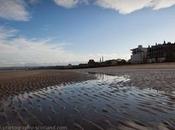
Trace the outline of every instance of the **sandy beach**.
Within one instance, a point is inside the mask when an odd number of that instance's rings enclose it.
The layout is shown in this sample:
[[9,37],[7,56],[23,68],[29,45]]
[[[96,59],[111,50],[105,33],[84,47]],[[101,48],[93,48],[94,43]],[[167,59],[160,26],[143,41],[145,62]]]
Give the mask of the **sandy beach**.
[[150,64],[136,65],[132,65],[120,66],[112,67],[98,68],[86,69],[78,70],[78,72],[100,73],[104,74],[115,75],[120,76],[125,75],[129,76],[130,80],[126,85],[128,84],[128,86],[136,86],[140,88],[153,88],[157,90],[161,90],[169,92],[175,91],[175,63],[163,63],[159,64]]
[[0,126],[21,126],[25,127],[27,126],[32,128],[35,126],[39,127],[44,126],[56,126],[57,128],[63,128],[67,130],[175,130],[175,64],[170,64],[135,65],[127,66],[122,66],[73,70],[45,70],[0,72],[0,77]]
[[175,130],[175,0],[0,0],[0,130]]
[[22,70],[18,70],[16,71],[8,71],[0,72],[0,97],[16,94],[27,91],[32,91],[44,88],[50,86],[61,84],[63,83],[63,84],[76,82],[92,79],[92,76],[90,76],[86,74],[79,73],[71,71],[53,70],[31,70],[26,71]]

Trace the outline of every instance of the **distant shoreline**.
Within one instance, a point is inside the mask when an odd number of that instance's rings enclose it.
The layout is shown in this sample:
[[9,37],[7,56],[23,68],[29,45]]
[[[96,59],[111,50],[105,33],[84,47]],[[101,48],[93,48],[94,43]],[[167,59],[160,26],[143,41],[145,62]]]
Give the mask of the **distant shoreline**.
[[0,72],[12,71],[25,70],[25,71],[32,70],[67,70],[82,69],[98,68],[114,67],[121,68],[128,68],[133,69],[131,68],[140,69],[175,69],[175,62],[167,62],[163,63],[159,63],[143,64],[127,64],[121,65],[105,66],[100,66],[84,67],[79,67],[75,65],[77,67],[69,68],[66,66],[49,66],[33,67],[4,67],[0,68]]

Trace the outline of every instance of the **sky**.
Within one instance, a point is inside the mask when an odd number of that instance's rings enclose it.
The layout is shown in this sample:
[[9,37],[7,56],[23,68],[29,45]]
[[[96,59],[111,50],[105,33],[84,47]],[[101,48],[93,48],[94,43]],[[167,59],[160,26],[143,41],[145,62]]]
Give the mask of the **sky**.
[[103,56],[105,60],[123,58],[127,60],[130,58],[130,49],[134,48],[141,44],[146,47],[157,43],[163,43],[164,39],[166,41],[175,42],[175,0],[0,0],[0,67],[47,65],[61,65],[85,63],[90,59],[95,59],[97,62]]

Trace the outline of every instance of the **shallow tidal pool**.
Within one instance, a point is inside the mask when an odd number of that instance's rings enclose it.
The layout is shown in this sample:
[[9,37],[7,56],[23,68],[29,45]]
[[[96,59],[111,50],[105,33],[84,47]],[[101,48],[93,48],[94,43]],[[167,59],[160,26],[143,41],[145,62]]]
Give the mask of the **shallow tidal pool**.
[[44,126],[57,126],[64,127],[69,130],[175,130],[175,97],[175,92],[168,93],[161,91],[155,90],[148,87],[147,89],[140,89],[139,86],[132,86],[130,83],[130,77],[127,75],[120,76],[116,76],[101,74],[94,74],[97,78],[94,80],[90,80],[82,82],[68,84],[68,83],[63,84],[55,86],[50,86],[46,88],[35,91],[21,93],[14,96],[10,96],[5,99],[1,99],[0,104],[0,125],[3,126],[9,125],[10,126]]

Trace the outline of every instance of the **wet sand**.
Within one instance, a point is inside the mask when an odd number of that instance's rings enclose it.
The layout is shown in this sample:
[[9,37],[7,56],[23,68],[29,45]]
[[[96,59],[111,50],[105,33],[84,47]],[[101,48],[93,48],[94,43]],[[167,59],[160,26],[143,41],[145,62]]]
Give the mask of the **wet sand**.
[[[174,86],[175,78],[175,68],[166,66],[154,69],[155,65],[149,65],[149,67],[145,65],[143,66],[131,66],[113,67],[99,68],[64,71],[56,71],[58,73],[53,73],[54,71],[34,71],[29,73],[23,72],[18,72],[21,74],[12,74],[10,80],[9,78],[8,72],[2,81],[3,86],[8,88],[4,97],[0,101],[0,126],[26,126],[30,127],[37,126],[54,126],[68,130],[175,130],[175,84]],[[8,82],[13,80],[14,78],[16,82],[10,82],[10,88]],[[25,88],[23,91],[16,89],[17,88]],[[18,81],[14,88],[12,84],[16,83]],[[24,81],[29,81],[23,85]],[[2,94],[5,89],[1,89]],[[34,86],[34,90],[31,86]],[[15,91],[15,93],[11,92]]]
[[79,73],[71,71],[57,70],[39,70],[27,71],[20,70],[16,71],[8,71],[0,72],[0,98],[4,97],[5,96],[16,94],[24,92],[28,92],[44,88],[50,86],[61,84],[65,84],[69,83],[78,82],[90,79],[94,78],[93,77],[86,74]]
[[111,67],[97,68],[77,70],[77,71],[81,72],[90,73],[96,73],[107,74],[117,76],[127,75],[130,77],[130,81],[125,85],[132,86],[136,86],[140,88],[151,88],[162,91],[170,92],[175,91],[175,63],[161,63],[159,64],[152,64],[134,65],[123,66]]

